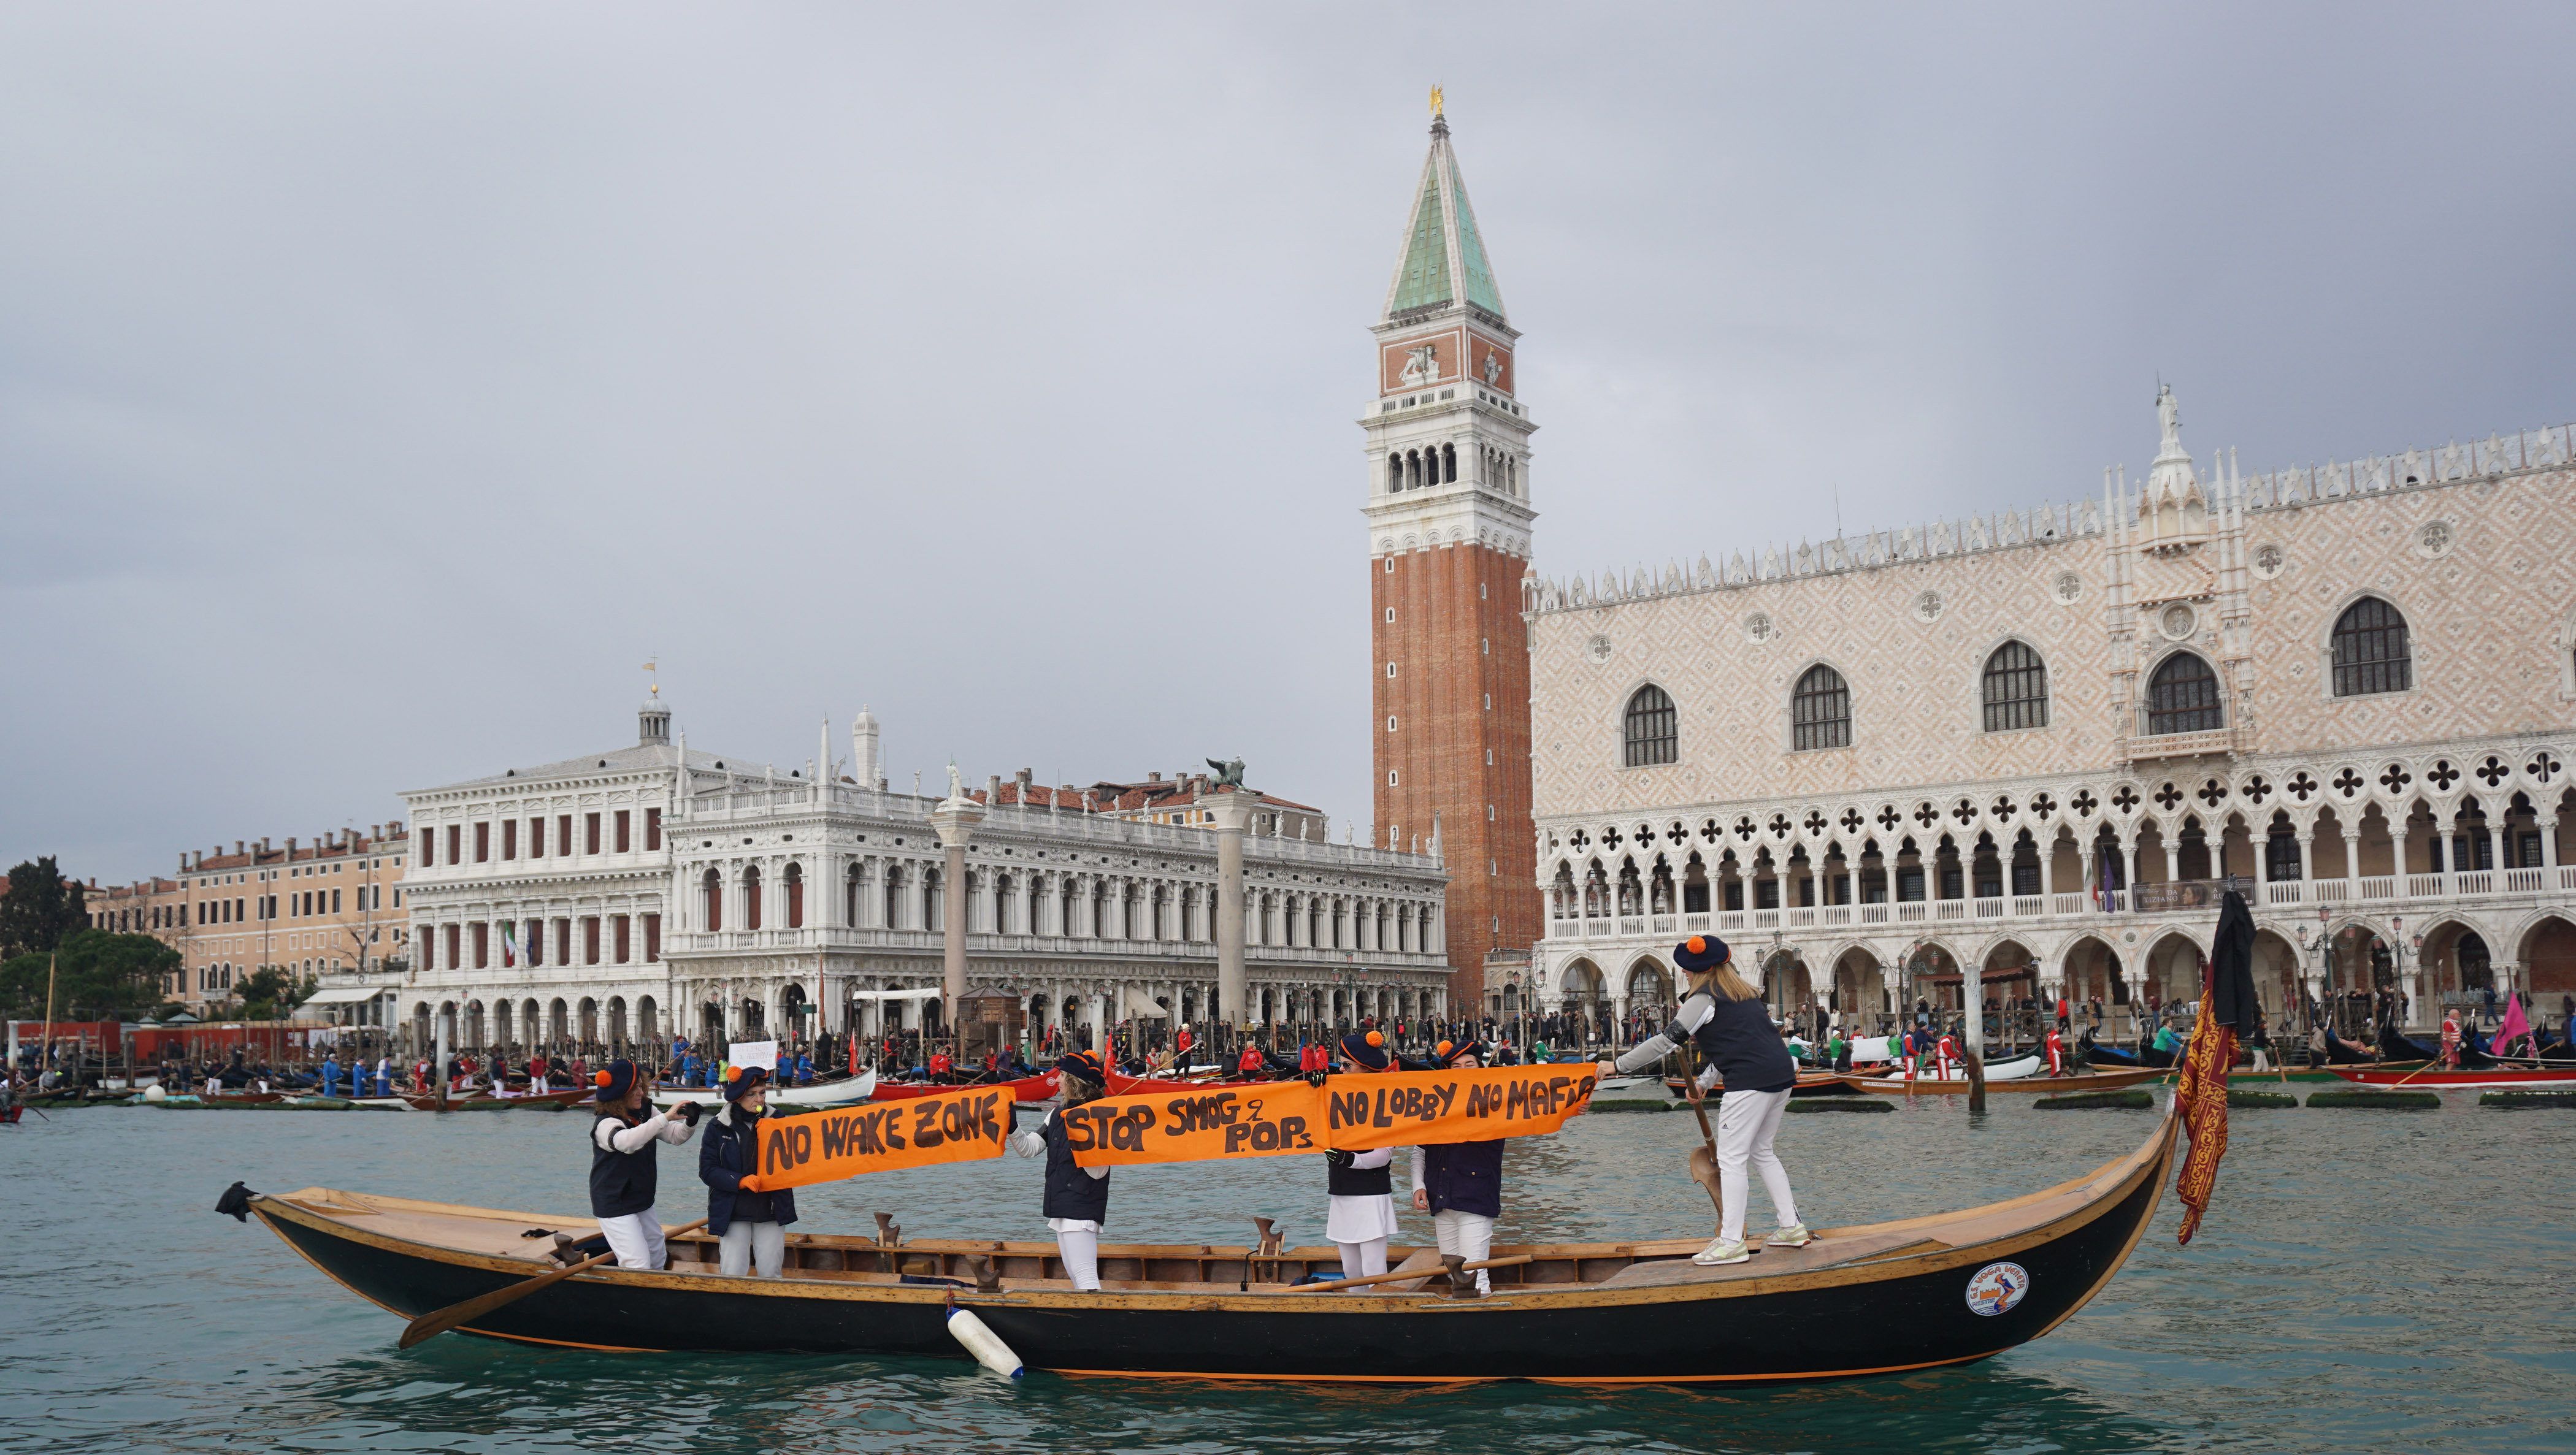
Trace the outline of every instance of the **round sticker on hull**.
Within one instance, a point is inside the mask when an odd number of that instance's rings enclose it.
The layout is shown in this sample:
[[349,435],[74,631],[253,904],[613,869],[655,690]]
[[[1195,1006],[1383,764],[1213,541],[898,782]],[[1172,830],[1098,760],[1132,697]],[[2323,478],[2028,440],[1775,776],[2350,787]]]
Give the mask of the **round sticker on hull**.
[[2008,1312],[2021,1302],[2030,1285],[2029,1275],[2020,1264],[2009,1262],[1998,1262],[1985,1265],[1968,1281],[1965,1297],[1970,1310],[1981,1316],[1996,1316]]

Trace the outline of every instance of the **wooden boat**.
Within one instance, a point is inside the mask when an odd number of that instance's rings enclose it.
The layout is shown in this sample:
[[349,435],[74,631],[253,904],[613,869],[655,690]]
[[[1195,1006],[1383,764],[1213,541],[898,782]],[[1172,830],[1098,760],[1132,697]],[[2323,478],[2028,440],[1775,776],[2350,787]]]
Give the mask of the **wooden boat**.
[[1181,1093],[1228,1088],[1256,1083],[1218,1073],[1202,1078],[1180,1078],[1165,1076],[1134,1077],[1113,1070],[1109,1074],[1107,1094],[1114,1096],[1144,1094]]
[[[1853,1073],[1801,1070],[1791,1092],[1793,1097],[1842,1094],[1853,1090]],[[1663,1086],[1672,1098],[1688,1099],[1690,1082],[1687,1077],[1663,1077]],[[1723,1094],[1722,1081],[1707,1094],[1713,1098]]]
[[[450,1111],[501,1111],[515,1109],[557,1110],[571,1107],[590,1100],[592,1088],[577,1087],[572,1089],[499,1097],[483,1094],[450,1093],[443,1109]],[[400,1099],[415,1110],[437,1111],[442,1109],[438,1096],[433,1093],[405,1096]]]
[[[2112,1090],[2160,1080],[2176,1074],[2166,1069],[2141,1067],[2094,1071],[2060,1076],[2025,1076],[1989,1081],[1987,1090],[2045,1094]],[[1909,1083],[1902,1077],[1852,1077],[1852,1085],[1864,1091],[1894,1095],[1966,1095],[1971,1085],[1963,1078],[1920,1077]]]
[[[767,1098],[771,1106],[816,1109],[853,1105],[871,1099],[878,1087],[877,1073],[871,1069],[855,1077],[845,1075],[800,1086],[771,1085]],[[723,1100],[721,1089],[656,1086],[651,1099],[656,1106],[671,1107],[691,1100],[711,1109]]]
[[[899,1100],[957,1090],[970,1083],[943,1083],[924,1081],[893,1081],[877,1083],[871,1097],[876,1100]],[[1056,1095],[1056,1074],[1051,1071],[1002,1083],[1013,1090],[1017,1103],[1029,1103],[1049,1099]]]
[[2392,1088],[2402,1084],[2410,1089],[2576,1089],[2576,1066],[2558,1069],[2499,1066],[2475,1070],[2377,1068],[2335,1067],[2329,1068],[2334,1077],[2356,1085]]
[[[1821,1231],[1811,1245],[1712,1269],[1690,1262],[1705,1237],[1494,1248],[1529,1262],[1491,1269],[1492,1294],[1467,1300],[1399,1283],[1340,1293],[1294,1292],[1291,1280],[1340,1265],[1331,1245],[1278,1251],[1204,1244],[1102,1246],[1100,1292],[1073,1291],[1050,1243],[924,1239],[883,1246],[871,1237],[790,1233],[783,1279],[727,1278],[716,1273],[716,1240],[699,1233],[673,1238],[670,1271],[588,1270],[469,1322],[463,1331],[524,1343],[614,1351],[703,1351],[964,1356],[944,1327],[947,1306],[968,1307],[1032,1369],[1123,1376],[1420,1383],[1520,1378],[1580,1384],[1785,1382],[1910,1371],[1986,1358],[2050,1333],[2108,1284],[2148,1226],[2173,1160],[2177,1122],[2169,1114],[2138,1149],[2088,1174],[2036,1193],[1958,1212]],[[554,1231],[590,1237],[593,1221],[312,1188],[249,1198],[249,1210],[328,1277],[404,1319],[500,1289],[547,1270]],[[988,1292],[971,1281],[986,1259],[999,1277]]]

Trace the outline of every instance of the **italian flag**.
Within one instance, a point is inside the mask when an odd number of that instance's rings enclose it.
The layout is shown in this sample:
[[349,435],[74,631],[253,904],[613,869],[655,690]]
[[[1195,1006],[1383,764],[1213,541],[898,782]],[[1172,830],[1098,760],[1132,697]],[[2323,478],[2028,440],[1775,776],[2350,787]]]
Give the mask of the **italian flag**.
[[517,960],[521,953],[514,921],[504,921],[501,925],[501,938],[504,957],[504,968],[515,968]]

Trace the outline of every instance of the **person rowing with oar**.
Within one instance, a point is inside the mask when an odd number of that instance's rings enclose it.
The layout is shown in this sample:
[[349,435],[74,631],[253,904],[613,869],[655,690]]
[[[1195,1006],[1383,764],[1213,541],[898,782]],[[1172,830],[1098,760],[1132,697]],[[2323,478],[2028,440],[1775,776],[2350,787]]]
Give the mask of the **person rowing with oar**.
[[1599,1076],[1640,1074],[1686,1044],[1695,1044],[1706,1066],[1699,1079],[1700,1088],[1723,1084],[1713,1151],[1721,1187],[1721,1223],[1716,1238],[1692,1259],[1703,1267],[1745,1262],[1753,1252],[1742,1239],[1748,1196],[1747,1161],[1760,1173],[1779,1225],[1766,1246],[1789,1248],[1805,1246],[1813,1237],[1798,1217],[1788,1176],[1772,1147],[1777,1128],[1797,1079],[1796,1067],[1776,1033],[1758,991],[1732,970],[1729,947],[1713,936],[1694,936],[1674,950],[1675,964],[1689,976],[1688,991],[1671,1024],[1615,1061],[1598,1064]]
[[[1432,1214],[1439,1250],[1444,1258],[1453,1254],[1469,1265],[1490,1259],[1493,1231],[1500,1212],[1500,1184],[1504,1139],[1416,1146],[1412,1163],[1413,1206]],[[1469,1071],[1483,1066],[1486,1047],[1480,1041],[1459,1044],[1443,1040],[1434,1051],[1438,1068]],[[1475,1275],[1478,1297],[1490,1292],[1490,1274],[1479,1269]]]

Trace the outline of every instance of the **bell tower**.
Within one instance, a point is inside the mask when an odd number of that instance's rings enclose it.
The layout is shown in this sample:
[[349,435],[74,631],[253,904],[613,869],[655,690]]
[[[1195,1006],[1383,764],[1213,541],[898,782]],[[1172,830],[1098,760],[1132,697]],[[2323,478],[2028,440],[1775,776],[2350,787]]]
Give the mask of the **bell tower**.
[[1375,338],[1377,392],[1364,416],[1374,696],[1375,814],[1380,840],[1428,851],[1436,839],[1450,873],[1445,930],[1450,973],[1449,1014],[1462,1019],[1495,1006],[1502,987],[1485,985],[1488,953],[1529,950],[1541,931],[1531,807],[1529,673],[1521,584],[1530,556],[1529,440],[1534,428],[1516,392],[1516,344],[1463,183],[1436,89],[1428,152]]

